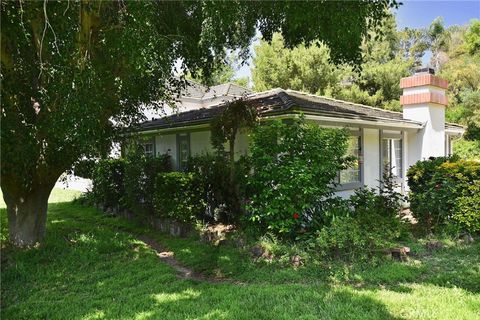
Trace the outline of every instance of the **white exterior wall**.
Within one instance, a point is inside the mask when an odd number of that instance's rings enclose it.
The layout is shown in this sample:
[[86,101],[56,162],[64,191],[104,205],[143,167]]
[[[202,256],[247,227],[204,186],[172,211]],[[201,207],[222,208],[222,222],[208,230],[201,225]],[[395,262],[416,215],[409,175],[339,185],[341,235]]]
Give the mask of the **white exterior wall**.
[[211,143],[211,133],[208,129],[207,131],[203,131],[193,132],[190,133],[190,151],[192,156],[194,155],[198,155],[204,153],[211,153],[213,149]]
[[[438,104],[428,103],[403,105],[403,118],[424,123],[424,128],[418,132],[413,133],[409,133],[407,139],[409,143],[405,144],[407,147],[408,161],[407,165],[410,166],[420,160],[428,158],[432,156],[445,156],[445,106]],[[435,93],[445,95],[445,89],[428,86],[419,86],[421,87],[406,88],[402,91],[404,96],[423,93]]]
[[175,167],[177,163],[177,153],[176,134],[167,134],[165,135],[159,135],[155,136],[155,150],[157,155],[168,154],[171,156],[172,161],[172,165]]
[[[362,142],[363,156],[363,162],[362,181],[365,187],[375,188],[379,187],[380,173],[380,129],[374,128],[363,128]],[[196,131],[190,132],[190,151],[191,155],[198,155],[204,153],[211,153],[214,151],[211,144],[211,134],[209,128],[202,131]],[[155,139],[156,143],[156,153],[159,154],[169,153],[172,157],[172,163],[176,168],[177,162],[177,134],[157,135]],[[403,138],[404,148],[403,147],[404,171],[404,178],[407,169],[411,164],[410,149],[413,149],[409,141],[415,140],[418,132],[412,132],[405,133]],[[235,146],[235,158],[238,159],[243,155],[248,154],[248,143],[249,141],[248,132],[241,132],[237,134]],[[354,189],[338,190],[335,195],[342,197],[347,198],[353,194]],[[394,133],[389,131],[384,130],[385,133]],[[228,151],[228,144],[224,146]],[[398,134],[401,131],[394,131]]]
[[237,134],[235,141],[235,158],[237,161],[240,157],[248,154],[248,146],[249,140],[248,133],[246,132],[241,132]]

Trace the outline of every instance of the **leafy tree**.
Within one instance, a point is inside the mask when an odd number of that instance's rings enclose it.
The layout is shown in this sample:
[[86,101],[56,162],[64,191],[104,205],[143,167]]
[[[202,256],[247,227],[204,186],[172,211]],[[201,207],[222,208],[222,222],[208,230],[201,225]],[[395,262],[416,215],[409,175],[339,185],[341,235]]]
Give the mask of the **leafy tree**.
[[292,49],[285,49],[284,41],[281,35],[275,34],[272,39],[271,43],[262,40],[255,48],[255,56],[253,60],[254,67],[252,70],[252,76],[254,84],[254,90],[259,91],[263,91],[273,88],[280,87],[323,95],[330,91],[338,88],[342,73],[330,60],[330,50],[325,44],[317,44],[307,47],[303,44]]
[[105,152],[112,138],[121,125],[129,125],[139,119],[141,104],[168,99],[180,84],[173,79],[175,61],[181,61],[181,70],[195,72],[200,69],[208,79],[216,64],[224,58],[225,49],[238,51],[242,59],[247,57],[249,44],[258,29],[267,40],[271,39],[274,32],[281,32],[286,46],[292,47],[303,42],[308,44],[318,40],[324,41],[330,47],[332,59],[337,62],[346,61],[358,63],[361,59],[360,48],[361,40],[370,27],[376,26],[385,16],[388,7],[397,5],[395,0],[342,2],[253,2],[231,1],[227,2],[207,1],[146,2],[123,1],[37,1],[25,2],[20,0],[1,2],[1,36],[2,118],[1,137],[2,141],[1,186],[7,207],[10,239],[16,246],[28,246],[42,240],[44,236],[48,198],[57,178],[78,159]]
[[250,221],[271,232],[285,236],[291,236],[310,220],[304,215],[321,201],[332,196],[334,190],[333,183],[338,171],[346,168],[350,160],[344,157],[347,149],[348,132],[344,129],[321,128],[317,125],[306,122],[305,118],[301,117],[288,124],[277,120],[267,124],[256,127],[251,136],[250,148],[253,173],[248,183],[250,198],[247,206]]
[[234,198],[232,202],[233,210],[240,211],[240,200],[238,188],[235,184],[235,141],[240,130],[248,128],[253,128],[257,123],[257,109],[252,105],[242,99],[239,99],[228,103],[219,115],[214,118],[211,123],[211,136],[212,144],[217,151],[222,155],[224,152],[224,144],[228,141],[229,149],[228,153],[229,157],[228,167],[229,173],[229,180],[230,194],[232,194]]
[[202,84],[208,86],[213,86],[226,83],[235,83],[243,87],[248,87],[249,81],[248,77],[235,78],[235,73],[238,68],[239,57],[233,53],[229,55],[228,54],[227,58],[219,63],[209,77],[205,77],[204,73],[200,70],[194,78],[191,73],[187,74],[186,78]]
[[398,32],[399,40],[399,45],[405,59],[413,59],[415,66],[420,66],[422,63],[422,58],[429,46],[424,30],[418,29],[405,28],[404,30]]
[[432,52],[431,62],[435,70],[440,70],[441,65],[445,57],[445,53],[448,49],[448,47],[450,40],[450,34],[449,30],[445,28],[442,16],[437,18],[433,20],[426,32],[429,43],[429,47]]
[[474,19],[470,21],[470,26],[468,30],[465,35],[465,40],[467,48],[470,54],[480,53],[480,20],[476,19]]
[[[400,105],[398,101],[402,91],[399,86],[400,79],[411,74],[414,67],[418,62],[417,58],[423,55],[423,46],[418,45],[413,49],[405,46],[402,42],[402,33],[396,30],[396,24],[394,16],[389,16],[384,22],[383,26],[378,31],[370,33],[370,40],[366,39],[362,45],[362,50],[364,54],[364,61],[361,66],[361,71],[353,74],[352,79],[353,85],[349,87],[344,87],[338,95],[339,98],[359,103],[396,110],[400,110]],[[419,35],[412,32],[416,37]]]
[[[330,60],[330,50],[325,44],[321,44],[308,47],[301,45],[292,49],[284,48],[282,37],[275,34],[271,43],[263,41],[255,49],[254,67],[252,73],[255,90],[262,91],[277,87],[288,88],[308,92],[313,94],[326,95],[354,102],[392,109],[400,110],[399,98],[401,91],[399,84],[400,78],[410,75],[414,66],[419,64],[419,60],[423,55],[426,45],[422,32],[409,31],[402,33],[397,32],[394,16],[390,15],[384,21],[383,25],[375,32],[370,32],[368,39],[364,40],[361,47],[364,59],[360,71],[356,71],[352,68],[344,65],[340,66],[334,65]],[[422,44],[406,44],[407,40],[411,42],[422,39]]]
[[[448,59],[441,67],[440,76],[448,80],[449,82],[448,94],[449,98],[449,105],[447,109],[446,116],[447,120],[463,124],[468,126],[465,138],[471,140],[480,139],[480,99],[480,52],[471,51],[468,42],[468,36],[475,28],[475,20],[472,20],[469,26],[465,27],[459,27],[455,26],[448,29],[450,36],[450,43],[447,51]],[[475,143],[466,148],[462,148],[462,154],[467,155],[464,151],[471,150],[479,145]],[[470,157],[474,157],[480,150],[469,153]],[[464,146],[469,143],[463,143]]]

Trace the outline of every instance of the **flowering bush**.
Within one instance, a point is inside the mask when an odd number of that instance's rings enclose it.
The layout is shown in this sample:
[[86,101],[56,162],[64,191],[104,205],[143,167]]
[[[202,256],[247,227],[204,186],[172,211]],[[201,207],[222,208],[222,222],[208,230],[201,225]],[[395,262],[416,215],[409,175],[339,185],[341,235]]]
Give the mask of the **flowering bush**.
[[253,172],[247,184],[247,192],[250,196],[247,208],[249,221],[276,234],[293,237],[307,221],[304,213],[314,207],[320,199],[324,199],[331,196],[334,190],[333,181],[338,171],[345,168],[347,160],[344,156],[346,152],[348,134],[347,130],[321,128],[316,125],[306,123],[303,117],[288,124],[277,121],[257,127],[251,136],[251,159]]
[[451,158],[440,157],[418,162],[408,170],[409,187],[411,191],[409,195],[413,214],[428,231],[436,229],[449,224],[470,232],[476,232],[480,230],[480,198],[477,193],[480,188],[480,162],[459,159],[455,157]]

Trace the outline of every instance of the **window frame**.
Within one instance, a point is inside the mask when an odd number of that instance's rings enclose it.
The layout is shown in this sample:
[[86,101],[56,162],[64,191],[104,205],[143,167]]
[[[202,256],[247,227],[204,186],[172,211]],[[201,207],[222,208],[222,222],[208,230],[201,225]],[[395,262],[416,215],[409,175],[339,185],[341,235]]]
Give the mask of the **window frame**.
[[453,154],[453,147],[452,149],[453,142],[453,138],[451,135],[447,134],[445,134],[445,156],[452,156]]
[[406,172],[405,173],[406,163],[406,148],[405,144],[406,138],[405,140],[406,132],[404,131],[400,131],[397,133],[384,132],[384,130],[380,129],[379,134],[379,175],[380,179],[379,180],[381,185],[383,182],[384,159],[383,144],[383,139],[396,140],[400,140],[401,144],[401,176],[395,176],[394,181],[399,184],[403,191]]
[[[154,148],[154,144],[151,142],[147,142],[143,143],[144,154],[145,156],[149,156],[153,157],[155,153]],[[151,146],[151,151],[147,151],[147,146]]]
[[[156,136],[154,136],[152,137],[147,139],[143,139],[143,141],[141,141],[141,145],[143,149],[145,157],[146,156],[148,156],[155,157],[156,153]],[[151,152],[149,152],[147,153],[146,147],[147,145],[151,145]]]
[[187,153],[188,153],[187,157],[187,161],[189,160],[188,159],[191,155],[191,139],[190,134],[191,133],[188,132],[184,133],[177,133],[176,136],[176,151],[177,159],[176,163],[177,171],[184,171],[187,169],[183,167],[182,168],[181,152],[180,148],[181,144],[181,139],[185,139],[187,143]]
[[360,188],[364,186],[364,152],[365,148],[364,137],[364,131],[362,127],[360,127],[356,130],[350,130],[350,137],[357,137],[359,140],[358,148],[359,147],[358,153],[359,169],[359,181],[343,183],[343,185],[340,180],[340,170],[338,173],[338,182],[336,182],[337,186],[336,185],[335,191],[342,191],[355,189]]

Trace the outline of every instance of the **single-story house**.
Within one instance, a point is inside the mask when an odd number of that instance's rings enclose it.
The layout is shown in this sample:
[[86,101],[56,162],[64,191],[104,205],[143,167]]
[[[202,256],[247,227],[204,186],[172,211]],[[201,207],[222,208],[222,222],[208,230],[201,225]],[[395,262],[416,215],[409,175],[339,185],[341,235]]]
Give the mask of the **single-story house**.
[[[351,133],[349,152],[358,158],[357,165],[338,174],[339,187],[338,196],[348,196],[357,188],[362,186],[377,187],[381,181],[383,167],[387,166],[397,179],[403,190],[406,186],[406,173],[409,167],[419,160],[434,156],[444,156],[452,153],[453,140],[465,133],[462,126],[445,122],[445,109],[448,103],[445,92],[448,85],[447,81],[435,76],[432,69],[424,68],[417,71],[413,76],[401,79],[400,87],[404,90],[400,100],[404,112],[395,112],[292,90],[276,89],[254,93],[233,84],[228,84],[207,88],[196,84],[180,98],[179,112],[166,116],[152,119],[140,124],[136,130],[142,138],[146,154],[157,155],[167,153],[171,155],[174,167],[181,171],[189,156],[212,151],[209,126],[211,119],[221,112],[225,106],[226,102],[241,96],[256,107],[262,120],[275,119],[290,119],[303,113],[307,120],[325,127],[347,127]],[[235,153],[237,157],[248,153],[248,133],[243,132],[237,136]]]

